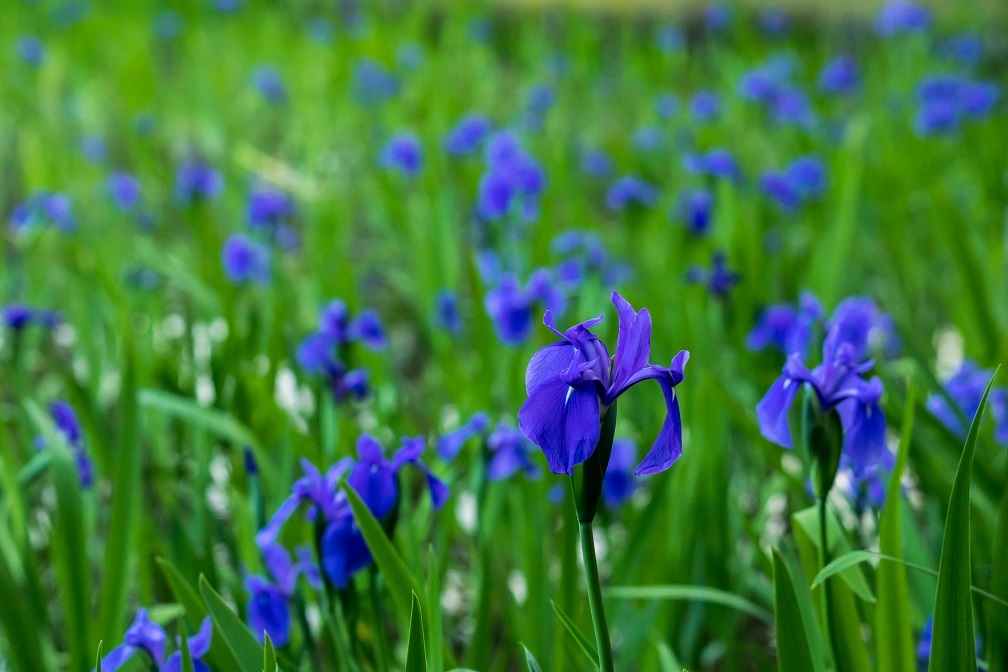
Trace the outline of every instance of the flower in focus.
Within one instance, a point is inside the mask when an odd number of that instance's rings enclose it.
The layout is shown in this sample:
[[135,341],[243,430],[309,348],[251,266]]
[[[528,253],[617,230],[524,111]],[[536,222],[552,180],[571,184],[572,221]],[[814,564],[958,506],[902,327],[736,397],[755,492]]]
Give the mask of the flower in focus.
[[488,136],[492,128],[492,121],[487,117],[480,114],[469,114],[462,118],[448,133],[445,137],[443,143],[446,152],[453,156],[464,156],[474,153]]
[[713,254],[710,269],[699,266],[693,266],[687,269],[685,276],[687,283],[705,285],[716,298],[723,299],[739,280],[739,274],[728,267],[726,255],[719,251]]
[[856,477],[861,477],[880,461],[886,451],[885,432],[885,419],[878,404],[884,387],[878,376],[867,380],[863,377],[874,365],[874,361],[861,359],[862,351],[858,344],[846,340],[849,333],[842,324],[834,322],[830,327],[823,344],[822,363],[810,371],[806,367],[801,353],[790,354],[781,374],[757,406],[757,416],[762,434],[767,439],[785,448],[792,448],[792,442],[788,420],[788,412],[796,397],[799,388],[806,387],[813,393],[822,413],[828,414],[835,410],[839,415],[843,433],[842,456],[850,465]]
[[588,329],[602,322],[601,316],[574,326],[562,334],[555,327],[551,312],[546,312],[543,323],[562,339],[538,351],[530,361],[526,374],[526,387],[528,398],[519,411],[519,425],[523,433],[541,449],[554,473],[573,474],[575,466],[587,460],[595,452],[600,436],[602,418],[619,396],[638,382],[652,378],[659,383],[666,401],[667,415],[654,445],[636,469],[638,475],[657,473],[669,468],[682,453],[682,431],[678,399],[675,388],[684,378],[684,369],[689,353],[681,350],[667,368],[649,363],[651,330],[651,318],[647,309],[636,312],[629,303],[614,291],[611,297],[619,315],[619,332],[615,357],[611,361],[605,345]]
[[763,311],[756,325],[747,337],[746,347],[754,351],[760,351],[770,346],[775,347],[787,355],[795,353],[804,355],[812,336],[812,330],[816,322],[824,316],[823,308],[816,297],[810,292],[802,292],[797,306],[783,304],[770,306]]
[[275,104],[281,104],[287,101],[288,96],[287,91],[282,78],[279,72],[275,67],[268,65],[257,66],[253,72],[252,79],[254,86],[263,98],[270,103]]
[[654,205],[659,196],[659,189],[643,179],[630,175],[621,177],[614,182],[606,194],[606,205],[613,210],[623,210],[633,205],[648,207]]
[[[980,403],[987,386],[994,374],[994,371],[981,369],[974,361],[967,360],[962,363],[957,371],[943,383],[944,391],[952,400],[967,421],[971,421],[979,409]],[[928,396],[926,403],[927,410],[942,423],[948,430],[964,441],[967,434],[967,426],[960,420],[960,416],[949,403],[945,395],[935,393]],[[997,442],[1001,444],[1008,444],[1008,392],[1003,388],[994,388],[990,393],[988,406],[995,423],[994,435]]]
[[219,173],[211,167],[204,163],[194,162],[184,163],[177,171],[175,182],[175,196],[180,202],[189,203],[211,200],[219,196],[223,189],[223,180]]
[[420,142],[412,133],[399,133],[389,140],[380,154],[380,164],[387,169],[395,171],[407,177],[413,178],[418,175],[423,165],[423,152]]
[[881,7],[875,19],[875,32],[883,37],[892,37],[899,34],[907,34],[923,32],[930,27],[932,19],[930,10],[923,6],[908,0],[890,0]]
[[226,240],[221,253],[223,267],[226,275],[231,282],[238,284],[250,283],[265,284],[271,279],[271,253],[269,248],[242,234],[233,234]]

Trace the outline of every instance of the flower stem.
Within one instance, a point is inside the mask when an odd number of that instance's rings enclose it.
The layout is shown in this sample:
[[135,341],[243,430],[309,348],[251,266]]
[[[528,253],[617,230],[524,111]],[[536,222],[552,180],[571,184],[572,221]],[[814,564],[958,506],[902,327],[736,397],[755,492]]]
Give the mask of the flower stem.
[[[818,506],[820,529],[820,550],[821,568],[825,568],[831,560],[828,539],[827,499],[825,495],[819,498]],[[822,583],[823,604],[827,637],[827,647],[831,658],[835,658],[834,635],[832,616],[831,593],[829,584],[830,578]]]
[[579,522],[579,529],[584,565],[585,578],[598,653],[600,672],[614,672],[611,644],[603,606],[601,586],[599,577],[592,526],[591,522]]

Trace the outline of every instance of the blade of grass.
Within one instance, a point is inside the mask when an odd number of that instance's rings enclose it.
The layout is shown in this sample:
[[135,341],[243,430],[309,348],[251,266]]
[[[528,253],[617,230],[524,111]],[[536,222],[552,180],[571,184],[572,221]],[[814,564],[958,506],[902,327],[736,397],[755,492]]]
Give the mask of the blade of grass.
[[249,629],[207,581],[202,575],[199,582],[199,590],[200,594],[213,622],[215,631],[220,634],[238,661],[239,667],[243,672],[260,672],[260,666],[264,656],[264,651]]
[[424,641],[425,637],[424,632],[422,612],[420,600],[417,594],[413,592],[412,599],[409,634],[408,639],[405,672],[426,672],[427,668],[425,646]]
[[599,669],[599,665],[596,648],[593,642],[585,636],[571,618],[561,610],[555,602],[550,601],[554,611],[564,628],[577,646],[577,648],[583,652],[588,660],[594,665],[595,669]]
[[753,602],[732,593],[702,586],[684,585],[658,585],[656,586],[620,586],[608,588],[605,592],[606,596],[615,599],[639,599],[662,600],[698,601],[711,603],[729,607],[753,616],[768,624],[773,623],[773,615]]
[[[822,638],[808,591],[803,578],[794,574],[781,554],[773,548],[773,571],[775,614],[775,628],[777,636],[777,651],[779,672],[825,672],[825,652]],[[800,592],[808,599],[799,599]]]

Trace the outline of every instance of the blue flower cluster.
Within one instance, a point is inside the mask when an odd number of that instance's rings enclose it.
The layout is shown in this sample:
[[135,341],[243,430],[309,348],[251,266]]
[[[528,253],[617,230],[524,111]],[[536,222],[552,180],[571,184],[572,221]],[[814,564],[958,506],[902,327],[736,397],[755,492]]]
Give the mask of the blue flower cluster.
[[299,365],[309,373],[322,376],[336,401],[341,402],[351,398],[361,400],[369,394],[368,371],[362,368],[348,370],[350,344],[357,342],[372,350],[384,350],[387,344],[385,333],[379,316],[372,310],[364,310],[355,318],[351,319],[346,303],[340,299],[334,299],[319,312],[317,330],[304,339],[298,347],[296,355]]

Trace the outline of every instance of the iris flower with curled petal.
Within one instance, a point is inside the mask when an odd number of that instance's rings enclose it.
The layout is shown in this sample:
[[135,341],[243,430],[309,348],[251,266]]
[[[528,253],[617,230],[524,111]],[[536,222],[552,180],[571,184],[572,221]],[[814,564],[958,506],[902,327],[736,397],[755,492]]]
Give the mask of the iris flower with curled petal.
[[665,396],[667,415],[654,445],[636,469],[638,475],[657,473],[669,468],[682,453],[682,430],[678,398],[674,388],[684,379],[684,368],[690,354],[683,349],[674,358],[668,368],[649,363],[652,326],[649,310],[635,311],[629,303],[614,291],[611,296],[619,317],[619,332],[615,357],[610,358],[607,348],[589,329],[603,321],[601,316],[574,326],[560,334],[548,310],[543,322],[562,339],[538,351],[529,363],[526,375],[527,400],[519,412],[519,425],[524,434],[541,448],[553,473],[573,474],[575,466],[584,462],[594,453],[600,437],[602,419],[617,398],[636,383],[649,379],[657,380]]

